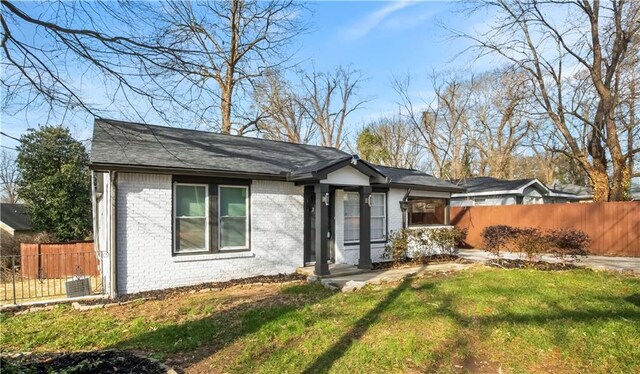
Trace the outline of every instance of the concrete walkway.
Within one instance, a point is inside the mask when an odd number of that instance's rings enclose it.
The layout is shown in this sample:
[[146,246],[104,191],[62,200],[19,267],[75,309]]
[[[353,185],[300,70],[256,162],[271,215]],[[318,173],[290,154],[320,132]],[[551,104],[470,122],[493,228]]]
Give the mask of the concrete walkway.
[[444,263],[440,264],[432,264],[414,267],[400,268],[362,272],[353,274],[335,274],[329,275],[317,280],[321,282],[325,287],[336,290],[340,290],[347,292],[361,288],[368,284],[377,284],[398,281],[409,276],[421,276],[428,273],[446,272],[463,270],[475,265],[473,264],[449,263]]
[[[635,273],[640,274],[640,258],[626,257],[588,256],[584,258],[580,258],[576,265],[599,270],[610,270],[623,272],[628,271]],[[459,249],[459,256],[472,261],[480,262],[484,262],[492,258],[491,254],[485,250],[465,249]],[[519,259],[518,253],[505,252],[502,256],[506,259]],[[549,262],[558,262],[558,259],[551,256],[546,255],[541,258]]]

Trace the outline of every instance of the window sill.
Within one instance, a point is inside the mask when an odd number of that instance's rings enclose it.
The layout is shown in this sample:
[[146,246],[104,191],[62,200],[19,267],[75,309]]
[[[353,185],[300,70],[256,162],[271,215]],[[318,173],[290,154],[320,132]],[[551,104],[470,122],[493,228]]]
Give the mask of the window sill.
[[449,228],[454,227],[453,225],[441,224],[425,224],[423,225],[411,225],[407,227],[410,229],[430,228]]
[[224,252],[217,253],[195,254],[186,254],[173,257],[173,262],[177,263],[182,262],[206,261],[227,259],[246,258],[251,258],[255,257],[255,253],[248,251],[241,252],[230,252],[226,253]]
[[[356,249],[354,248],[347,248],[350,247],[358,246],[361,244],[358,242],[349,242],[347,243],[343,243],[343,246],[347,249]],[[387,242],[386,240],[382,241],[378,240],[379,241],[372,241],[369,243],[373,246],[374,245],[378,245],[382,244],[386,246]]]

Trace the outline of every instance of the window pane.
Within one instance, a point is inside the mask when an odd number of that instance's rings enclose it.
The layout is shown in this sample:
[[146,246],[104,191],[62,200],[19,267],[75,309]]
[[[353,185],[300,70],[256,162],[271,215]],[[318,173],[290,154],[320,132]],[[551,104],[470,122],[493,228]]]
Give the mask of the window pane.
[[220,187],[220,209],[219,213],[220,217],[220,242],[221,248],[238,247],[247,247],[247,227],[248,223],[247,210],[247,195],[248,189],[245,187]]
[[206,187],[204,186],[176,185],[176,215],[179,217],[204,217],[206,214],[205,210],[206,192]]
[[176,221],[177,238],[176,251],[181,251],[206,250],[206,218],[178,218]]
[[227,216],[238,217],[246,217],[246,204],[247,188],[243,187],[220,187],[220,216],[223,217]]
[[409,225],[441,225],[445,224],[445,217],[446,199],[419,199],[409,201]]
[[383,194],[372,194],[371,197],[371,216],[374,217],[381,217],[385,216],[385,195]]
[[246,217],[221,217],[221,247],[246,247]]
[[384,217],[372,217],[371,224],[371,239],[374,240],[381,240],[385,239],[385,226]]
[[352,192],[345,192],[344,209],[344,242],[352,242],[359,241],[359,194]]

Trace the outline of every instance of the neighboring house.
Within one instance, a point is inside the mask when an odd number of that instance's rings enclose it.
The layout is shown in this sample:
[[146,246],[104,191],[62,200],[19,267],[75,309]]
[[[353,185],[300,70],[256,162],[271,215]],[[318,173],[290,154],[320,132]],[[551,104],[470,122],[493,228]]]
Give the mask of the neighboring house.
[[471,206],[494,205],[537,204],[552,203],[558,203],[578,201],[575,194],[556,191],[549,188],[537,179],[504,180],[490,177],[475,177],[452,181],[452,183],[464,188],[467,191],[459,193],[453,193],[451,197],[451,206]]
[[552,185],[551,189],[553,192],[571,195],[573,195],[569,202],[593,202],[593,193],[591,188],[574,184],[564,184],[556,181]]
[[2,251],[2,255],[8,255],[19,254],[20,243],[28,241],[33,237],[34,233],[32,226],[31,220],[24,208],[24,204],[10,203],[0,203],[0,246]]
[[328,274],[328,262],[356,265],[369,270],[374,262],[380,261],[389,233],[404,226],[441,227],[449,223],[449,201],[452,192],[463,192],[462,188],[419,171],[376,166],[337,149],[197,131],[107,120],[95,120],[90,166],[94,176],[94,236],[97,250],[108,252],[111,260],[106,266],[112,274],[111,293],[129,293],[237,278],[293,272],[299,267],[314,264],[316,274]]

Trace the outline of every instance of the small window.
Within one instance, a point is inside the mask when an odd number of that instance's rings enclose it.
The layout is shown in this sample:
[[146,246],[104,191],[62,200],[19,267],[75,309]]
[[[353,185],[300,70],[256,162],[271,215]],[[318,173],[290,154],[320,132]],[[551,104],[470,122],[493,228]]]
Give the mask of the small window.
[[371,241],[380,241],[386,239],[386,193],[372,193],[371,196]]
[[[344,199],[344,243],[358,243],[360,239],[360,233],[359,226],[360,220],[359,201],[360,195],[356,192],[345,192]],[[386,193],[371,193],[371,216],[370,237],[372,241],[377,241],[386,240]]]
[[359,241],[359,221],[360,217],[359,210],[359,193],[351,192],[346,192],[344,200],[344,243],[353,243]]
[[209,251],[208,239],[209,237],[208,223],[209,219],[208,198],[208,186],[196,184],[176,184],[174,191],[174,202],[175,247],[173,252],[177,253]]
[[248,239],[249,235],[248,230],[248,187],[242,186],[219,186],[219,208],[220,246],[220,250],[235,250],[248,248]]
[[434,225],[443,225],[447,224],[446,221],[445,214],[447,203],[447,199],[427,198],[422,198],[418,199],[409,199],[409,206],[408,216],[409,220],[409,226]]

